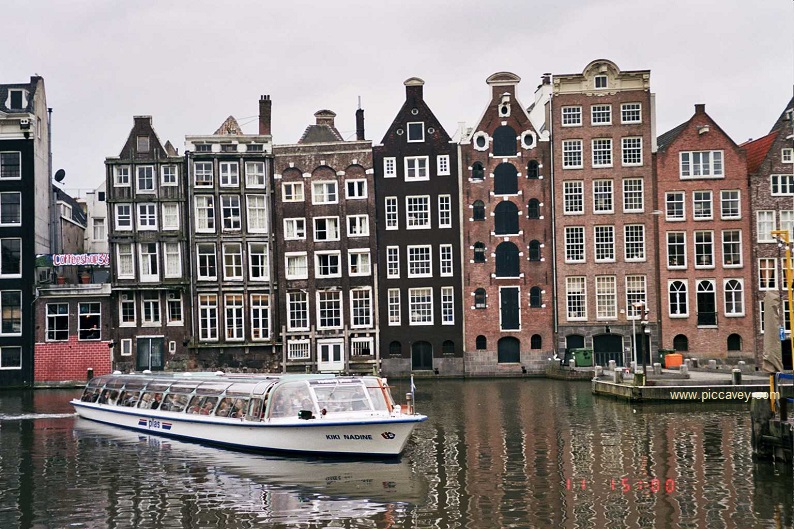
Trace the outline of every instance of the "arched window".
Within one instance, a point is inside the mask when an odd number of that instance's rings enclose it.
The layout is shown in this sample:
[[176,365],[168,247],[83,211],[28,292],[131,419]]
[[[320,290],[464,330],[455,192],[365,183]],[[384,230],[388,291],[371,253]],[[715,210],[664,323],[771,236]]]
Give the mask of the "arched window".
[[726,314],[730,314],[737,315],[744,314],[743,291],[742,283],[734,278],[725,282],[725,297],[724,301]]
[[740,335],[735,333],[728,336],[727,341],[727,351],[742,351],[742,339]]
[[493,152],[494,156],[512,156],[517,154],[517,133],[512,127],[504,125],[499,127],[494,131],[493,138]]
[[541,247],[540,242],[536,240],[532,240],[529,244],[529,261],[541,261]]
[[392,355],[401,355],[401,343],[398,341],[392,341],[389,345],[389,354]]
[[518,194],[518,172],[515,166],[510,163],[500,163],[494,170],[494,193],[497,195],[514,194]]
[[531,336],[530,343],[530,348],[534,350],[537,350],[542,348],[542,339],[541,335],[537,334],[535,334]]
[[520,273],[519,254],[518,246],[511,242],[501,242],[496,249],[496,277],[519,277]]
[[673,341],[673,345],[674,349],[678,352],[688,352],[688,339],[685,335],[679,334],[674,337]]
[[529,219],[540,219],[540,203],[537,199],[533,198],[529,200],[527,214]]
[[481,221],[485,220],[485,206],[483,201],[478,200],[473,203],[473,219],[476,221]]
[[479,350],[485,350],[487,347],[487,340],[485,336],[483,335],[478,335],[476,338],[476,349]]
[[671,316],[676,315],[688,315],[687,298],[687,287],[685,283],[681,281],[674,281],[669,284],[669,313]]
[[519,231],[519,222],[518,207],[513,203],[509,201],[502,201],[494,208],[495,224],[495,234],[500,235],[517,235]]
[[535,160],[530,160],[527,166],[527,178],[531,179],[535,179],[539,178],[539,163]]
[[446,355],[450,355],[454,354],[455,351],[454,342],[450,340],[447,340],[442,343],[442,354]]
[[484,180],[484,165],[480,162],[474,162],[472,165],[472,180]]
[[474,294],[475,302],[475,309],[482,309],[486,308],[486,290],[481,288],[476,289]]
[[486,259],[485,258],[485,246],[483,242],[478,242],[474,244],[474,263],[484,263]]
[[535,308],[541,308],[542,304],[542,291],[540,287],[535,286],[530,289],[530,307]]

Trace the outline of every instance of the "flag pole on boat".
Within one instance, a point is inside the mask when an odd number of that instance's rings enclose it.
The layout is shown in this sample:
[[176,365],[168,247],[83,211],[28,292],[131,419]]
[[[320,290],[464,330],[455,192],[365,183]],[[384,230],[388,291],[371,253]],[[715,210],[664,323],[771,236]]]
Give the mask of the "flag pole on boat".
[[411,374],[410,381],[410,390],[411,408],[411,413],[415,413],[415,393],[416,387],[414,383],[414,379],[413,374]]

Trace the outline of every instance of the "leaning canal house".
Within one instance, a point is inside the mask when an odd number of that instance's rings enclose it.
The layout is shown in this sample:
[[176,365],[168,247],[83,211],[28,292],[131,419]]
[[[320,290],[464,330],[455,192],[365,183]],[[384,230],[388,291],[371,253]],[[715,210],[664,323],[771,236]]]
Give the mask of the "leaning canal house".
[[274,341],[272,309],[275,281],[272,273],[273,233],[271,229],[272,161],[272,147],[270,129],[270,97],[262,96],[259,102],[259,134],[245,134],[231,115],[212,135],[186,136],[186,153],[188,173],[189,236],[190,295],[193,318],[189,345],[192,357],[202,369],[218,368],[277,370],[277,358],[273,355]]
[[794,175],[794,145],[791,140],[794,129],[794,98],[787,104],[767,135],[740,145],[747,151],[747,169],[750,189],[749,198],[752,215],[752,251],[754,274],[753,288],[747,287],[748,311],[753,310],[757,324],[755,336],[756,364],[760,365],[763,358],[764,332],[777,332],[777,329],[765,330],[765,312],[764,299],[766,291],[782,292],[784,321],[779,324],[785,327],[786,339],[781,342],[785,352],[792,346],[789,338],[791,331],[788,302],[785,290],[785,250],[778,246],[778,240],[771,234],[771,230],[789,230],[789,240],[794,241]]
[[467,374],[484,375],[542,371],[553,345],[552,199],[548,134],[543,129],[543,113],[533,112],[543,108],[544,95],[549,91],[545,81],[539,88],[532,115],[517,101],[516,90],[520,78],[513,73],[500,72],[490,76],[486,81],[490,88],[490,98],[481,119],[460,141],[460,162],[462,176],[463,232],[463,303],[465,323],[465,361]]
[[107,222],[111,261],[112,347],[114,369],[159,370],[183,366],[190,337],[190,305],[187,260],[188,254],[185,203],[186,194],[184,160],[169,142],[162,144],[153,128],[151,116],[135,116],[132,130],[118,156],[106,158]]
[[553,95],[549,105],[553,155],[555,218],[558,335],[556,347],[560,357],[573,348],[593,348],[596,363],[604,365],[613,358],[620,365],[628,362],[632,348],[632,319],[638,336],[642,330],[639,303],[648,309],[648,327],[654,345],[659,344],[657,284],[658,257],[656,252],[652,153],[656,151],[654,95],[650,92],[650,70],[624,71],[608,60],[594,60],[580,73],[553,76]]
[[375,289],[377,269],[375,261],[375,208],[371,142],[364,140],[364,110],[356,111],[356,140],[346,141],[335,126],[335,113],[329,110],[315,112],[316,123],[308,126],[297,144],[275,146],[275,222],[280,247],[277,262],[280,333],[284,342],[282,361],[286,372],[371,372],[378,366],[379,353],[376,328]]
[[35,335],[33,312],[34,294],[38,271],[34,264],[37,255],[51,252],[50,243],[56,239],[49,233],[51,206],[51,176],[49,119],[43,78],[34,76],[26,83],[0,85],[0,250],[0,367],[0,386],[28,386],[33,384],[33,363]]
[[382,369],[385,374],[435,369],[442,374],[463,374],[463,354],[460,243],[460,203],[458,179],[457,148],[423,99],[423,80],[414,77],[405,81],[406,99],[380,144],[373,148],[378,246],[378,297]]

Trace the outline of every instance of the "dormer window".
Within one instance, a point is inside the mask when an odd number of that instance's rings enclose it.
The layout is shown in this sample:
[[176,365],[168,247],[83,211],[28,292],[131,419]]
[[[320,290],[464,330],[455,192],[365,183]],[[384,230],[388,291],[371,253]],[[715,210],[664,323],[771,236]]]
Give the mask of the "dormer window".
[[223,144],[221,147],[221,151],[224,152],[237,152],[237,145],[235,144]]
[[149,136],[137,136],[136,149],[137,153],[148,153],[150,150],[150,145]]
[[424,142],[424,122],[413,122],[407,124],[408,135],[407,140],[409,142]]
[[263,152],[263,147],[265,147],[261,144],[248,144],[247,147],[247,152]]
[[196,147],[196,152],[211,152],[212,150],[212,145],[210,144],[198,144],[194,147]]
[[598,89],[606,89],[608,86],[607,79],[608,79],[606,75],[598,75],[594,77],[595,84],[595,88]]
[[25,91],[23,90],[9,90],[9,109],[24,109],[26,106],[24,99]]

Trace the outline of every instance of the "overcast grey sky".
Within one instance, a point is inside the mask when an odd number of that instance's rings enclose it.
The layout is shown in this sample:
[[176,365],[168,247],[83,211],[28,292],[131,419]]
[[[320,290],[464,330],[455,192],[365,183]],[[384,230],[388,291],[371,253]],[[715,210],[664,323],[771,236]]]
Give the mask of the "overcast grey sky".
[[404,100],[403,80],[414,75],[425,79],[425,98],[451,135],[461,120],[473,125],[489,100],[486,76],[505,69],[522,77],[518,97],[527,107],[543,73],[579,73],[592,59],[609,58],[622,69],[651,69],[651,90],[657,94],[657,134],[662,133],[690,117],[699,102],[737,143],[766,134],[793,94],[794,71],[794,3],[790,0],[575,0],[407,0],[391,1],[325,0],[189,1],[40,1],[14,0],[3,2],[0,83],[26,82],[34,72],[44,76],[49,106],[53,108],[53,167],[67,170],[66,189],[73,194],[99,185],[104,177],[104,157],[118,155],[131,128],[133,115],[151,114],[157,134],[183,151],[185,135],[212,133],[228,115],[234,115],[247,133],[256,133],[259,94],[272,95],[274,143],[295,143],[321,107],[336,111],[338,128],[346,138],[355,135],[354,112],[360,95],[366,118],[366,138],[379,142]]

